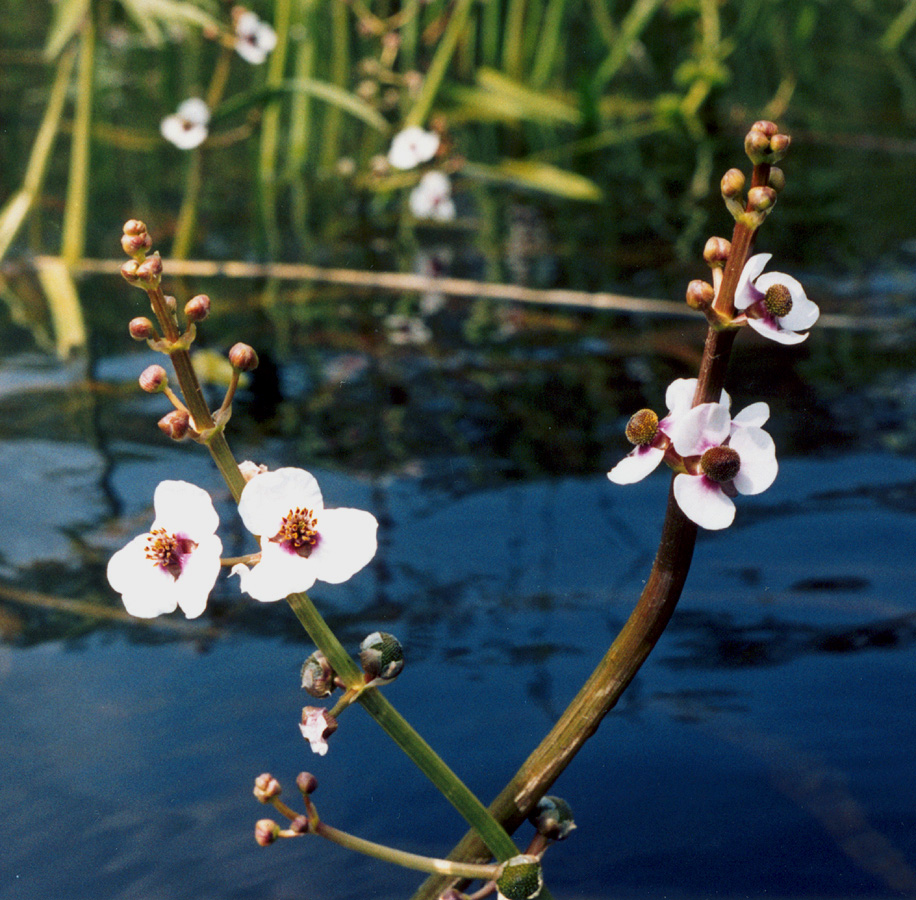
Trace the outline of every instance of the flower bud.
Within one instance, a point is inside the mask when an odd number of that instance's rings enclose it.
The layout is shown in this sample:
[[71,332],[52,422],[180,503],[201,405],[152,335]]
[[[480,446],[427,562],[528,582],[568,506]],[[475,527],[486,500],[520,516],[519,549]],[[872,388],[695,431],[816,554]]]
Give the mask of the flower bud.
[[[157,251],[138,264],[135,273],[137,281],[145,287],[152,288],[158,287],[161,280],[163,268],[161,257]],[[122,275],[124,270],[122,266]]]
[[752,128],[748,133],[745,139],[745,152],[753,164],[757,165],[762,164],[767,162],[770,149],[770,141],[768,136],[762,131]]
[[770,120],[758,120],[752,125],[752,129],[763,133],[766,137],[770,138],[777,134],[778,130],[778,126]]
[[278,781],[269,773],[263,773],[255,779],[253,795],[262,803],[268,803],[271,799],[280,795],[281,791],[281,787]]
[[722,178],[720,183],[720,187],[723,197],[730,198],[737,197],[743,191],[746,181],[745,174],[735,167],[728,170]]
[[151,320],[146,317],[136,317],[129,322],[129,331],[130,335],[134,340],[141,341],[148,340],[156,337],[156,333]]
[[296,779],[297,786],[303,795],[311,795],[317,789],[318,785],[317,779],[312,773],[306,772],[300,772]]
[[541,835],[551,840],[557,841],[564,840],[576,827],[569,804],[561,798],[554,796],[543,796],[529,816],[529,820]]
[[777,161],[783,157],[788,150],[791,143],[791,139],[789,135],[783,134],[776,134],[771,137],[770,143],[771,153],[773,157],[773,161]]
[[301,670],[301,687],[314,697],[321,698],[331,694],[335,686],[334,680],[335,674],[325,655],[320,650],[316,650],[305,661]]
[[165,304],[171,313],[175,313],[177,309],[177,300],[175,296],[169,295],[164,295]]
[[152,246],[152,241],[151,237],[148,233],[144,232],[143,233],[134,235],[125,233],[121,239],[121,246],[126,255],[131,257],[141,262]]
[[703,255],[704,259],[710,267],[723,267],[727,262],[731,249],[731,242],[726,239],[719,237],[710,237],[705,244]]
[[185,410],[174,410],[161,418],[157,424],[161,431],[168,436],[177,441],[183,440],[187,436],[190,426],[190,416]]
[[272,820],[268,819],[262,819],[257,822],[255,828],[255,837],[256,843],[260,846],[265,847],[275,842],[279,835],[280,829],[278,824]]
[[776,202],[776,191],[769,187],[754,187],[748,193],[748,205],[751,210],[757,212],[768,212]]
[[694,280],[689,283],[686,293],[686,301],[688,306],[693,309],[700,310],[708,308],[713,301],[715,296],[715,292],[713,286],[707,282],[700,280]]
[[235,344],[230,350],[228,356],[230,362],[235,369],[245,372],[254,370],[258,365],[258,356],[254,349],[248,345],[240,342]]
[[377,682],[386,683],[394,679],[402,671],[404,664],[404,658],[403,649],[400,643],[393,635],[383,632],[374,632],[365,638],[360,645],[360,661],[365,673],[367,683]]
[[135,236],[140,236],[147,233],[147,226],[141,220],[131,219],[125,223],[122,230],[124,235]]
[[543,886],[543,881],[540,862],[536,857],[522,854],[511,858],[503,864],[501,873],[496,880],[497,896],[502,900],[531,900],[539,895]]
[[121,265],[121,274],[131,285],[139,286],[139,278],[137,273],[140,263],[135,259],[131,259]]
[[149,393],[157,393],[161,392],[168,382],[168,377],[165,369],[160,365],[155,364],[149,366],[143,371],[139,377],[139,383],[142,390]]
[[780,167],[772,166],[769,172],[767,182],[767,186],[779,193],[785,188],[786,180],[785,173]]
[[189,300],[184,307],[185,316],[189,322],[200,322],[207,318],[210,312],[211,301],[207,295],[197,295]]
[[309,831],[309,820],[307,816],[303,815],[298,815],[290,821],[289,830],[296,834],[307,834]]
[[246,483],[250,481],[258,475],[268,471],[268,467],[263,464],[257,464],[249,460],[239,463],[239,470]]

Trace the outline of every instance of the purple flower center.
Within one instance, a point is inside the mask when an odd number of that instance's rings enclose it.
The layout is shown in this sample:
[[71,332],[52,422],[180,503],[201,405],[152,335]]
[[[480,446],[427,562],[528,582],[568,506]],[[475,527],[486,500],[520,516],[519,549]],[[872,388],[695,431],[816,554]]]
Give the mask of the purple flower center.
[[320,539],[317,529],[317,519],[311,509],[295,507],[283,520],[280,530],[269,540],[283,545],[290,551],[304,558],[308,558]]
[[176,581],[181,573],[186,559],[198,545],[190,539],[176,534],[169,534],[163,527],[150,532],[145,551],[146,558],[169,573]]

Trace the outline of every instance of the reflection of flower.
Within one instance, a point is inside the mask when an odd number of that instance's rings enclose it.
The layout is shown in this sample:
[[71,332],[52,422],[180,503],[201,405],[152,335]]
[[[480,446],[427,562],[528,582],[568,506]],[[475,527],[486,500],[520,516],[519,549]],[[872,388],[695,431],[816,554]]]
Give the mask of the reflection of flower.
[[375,554],[377,546],[377,521],[369,512],[349,508],[325,509],[317,481],[309,472],[295,468],[283,468],[258,475],[245,485],[239,503],[239,513],[247,529],[260,537],[261,557],[252,569],[242,564],[235,565],[231,572],[240,576],[242,590],[262,602],[276,601],[292,593],[308,590],[318,579],[331,583],[342,583],[368,564]]
[[757,403],[748,407],[732,420],[725,405],[706,403],[689,410],[680,421],[673,442],[674,448],[683,458],[688,471],[675,476],[673,487],[675,499],[686,516],[702,527],[713,530],[728,527],[734,519],[735,508],[732,498],[738,494],[753,495],[766,490],[775,480],[778,468],[773,440],[761,427],[770,415],[767,403]]
[[244,11],[237,16],[235,23],[236,42],[235,48],[239,55],[249,63],[257,65],[264,63],[277,44],[277,36],[275,31],[270,25],[259,18],[256,13],[249,11]]
[[185,150],[192,149],[200,145],[207,137],[210,112],[205,102],[198,98],[191,98],[182,102],[175,113],[164,118],[161,123],[160,128],[162,136],[179,148]]
[[454,220],[456,215],[456,208],[451,196],[451,184],[449,178],[443,173],[436,171],[431,171],[424,174],[420,181],[410,194],[409,203],[411,211],[417,219],[431,219],[436,221],[445,222]]
[[326,755],[328,748],[327,739],[338,727],[337,720],[320,707],[304,707],[302,711],[302,717],[300,725],[300,729],[304,738],[309,741],[312,751],[319,755]]
[[108,581],[120,593],[128,613],[137,617],[150,618],[181,608],[188,618],[196,618],[204,611],[209,593],[219,573],[222,544],[216,533],[218,517],[208,494],[194,485],[181,481],[162,481],[154,493],[155,519],[149,533],[138,536],[112,557],[107,568]]
[[[627,438],[635,445],[633,450],[608,473],[608,478],[615,483],[623,485],[637,482],[653,471],[663,459],[667,448],[672,443],[680,419],[690,410],[697,384],[697,378],[687,379],[677,379],[670,384],[666,392],[666,404],[669,411],[667,416],[659,421],[655,413],[650,410],[641,410],[630,419],[627,428]],[[730,404],[730,397],[723,390],[720,401],[727,410]]]
[[393,139],[388,155],[388,161],[394,168],[408,170],[431,160],[437,153],[440,142],[439,136],[432,132],[428,132],[417,126],[411,126],[398,133]]
[[748,325],[765,337],[784,344],[793,344],[803,342],[809,335],[797,333],[813,327],[819,316],[819,308],[814,302],[808,299],[800,283],[789,275],[776,272],[761,274],[772,254],[757,254],[748,260],[741,274],[735,295],[735,309],[746,313]]

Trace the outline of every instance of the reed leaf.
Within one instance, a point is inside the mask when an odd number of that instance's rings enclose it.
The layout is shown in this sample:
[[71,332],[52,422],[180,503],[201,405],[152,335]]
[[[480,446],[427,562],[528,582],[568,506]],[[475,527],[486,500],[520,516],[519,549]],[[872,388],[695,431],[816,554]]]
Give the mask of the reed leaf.
[[55,9],[54,17],[43,52],[46,60],[55,60],[63,49],[80,30],[84,22],[90,13],[90,0],[60,0]]
[[593,82],[597,92],[603,91],[627,60],[635,44],[657,10],[662,5],[662,0],[636,0],[629,9],[620,25],[619,31],[615,38],[609,54],[599,67]]
[[572,200],[596,202],[602,198],[602,191],[593,181],[581,175],[564,170],[550,164],[532,160],[505,160],[495,165],[487,165],[476,163],[468,163],[463,170],[464,174],[484,180],[507,183]]
[[485,91],[495,95],[518,110],[517,117],[536,122],[546,122],[563,123],[576,126],[582,123],[582,114],[578,108],[545,92],[533,90],[522,83],[510,78],[491,68],[481,68],[477,74],[478,85]]
[[120,0],[121,4],[150,42],[157,46],[164,42],[165,36],[162,29],[162,25],[190,25],[219,33],[224,30],[220,21],[195,4],[184,0]]
[[74,352],[83,350],[87,344],[87,336],[84,319],[76,287],[65,261],[61,259],[47,259],[38,269],[37,274],[48,304],[52,322],[55,345],[59,357],[66,358]]

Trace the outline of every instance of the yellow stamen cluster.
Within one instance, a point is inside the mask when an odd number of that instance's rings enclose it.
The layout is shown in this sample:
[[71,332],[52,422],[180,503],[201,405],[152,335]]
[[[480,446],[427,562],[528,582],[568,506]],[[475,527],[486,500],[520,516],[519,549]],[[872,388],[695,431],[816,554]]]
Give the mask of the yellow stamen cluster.
[[649,409],[642,409],[633,415],[628,422],[625,433],[629,442],[638,446],[646,445],[654,439],[658,430],[658,415]]
[[276,535],[269,540],[273,542],[286,544],[301,557],[309,557],[318,541],[317,520],[312,510],[298,507],[290,511],[289,515],[284,518],[280,529]]
[[792,303],[791,292],[785,285],[779,284],[774,284],[767,289],[764,298],[764,304],[768,312],[772,315],[778,318],[786,316],[792,309]]
[[182,557],[188,554],[197,547],[196,543],[186,538],[181,538],[170,534],[163,528],[151,530],[145,549],[146,558],[158,566],[166,570],[176,580],[181,573],[182,565]]

